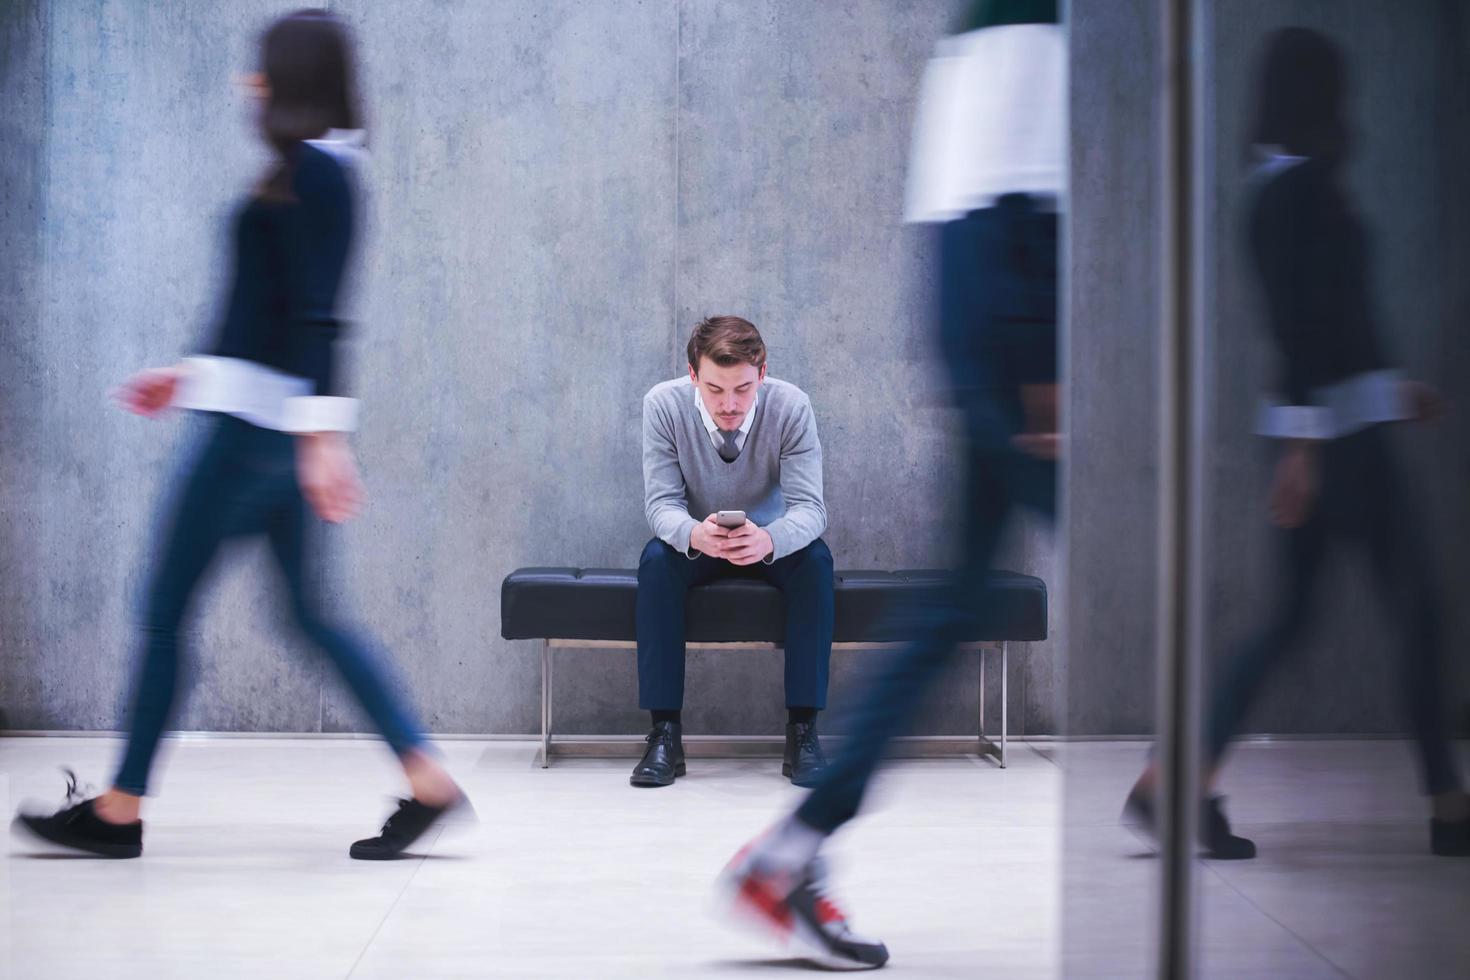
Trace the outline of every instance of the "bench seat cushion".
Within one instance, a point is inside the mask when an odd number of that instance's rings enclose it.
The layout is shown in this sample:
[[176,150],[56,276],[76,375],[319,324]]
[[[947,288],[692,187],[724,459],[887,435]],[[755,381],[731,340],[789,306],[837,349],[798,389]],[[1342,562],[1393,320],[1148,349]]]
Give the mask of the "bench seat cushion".
[[[501,592],[502,634],[504,639],[635,640],[635,604],[638,574],[633,569],[521,568],[504,579]],[[947,577],[943,571],[839,571],[835,577],[835,642],[899,641],[907,638]],[[773,586],[750,579],[726,579],[691,589],[686,608],[686,640],[692,642],[781,642],[784,628],[782,595]],[[990,576],[983,602],[977,603],[978,615],[967,625],[965,641],[1033,641],[1047,638],[1047,590],[1040,578],[999,571]]]

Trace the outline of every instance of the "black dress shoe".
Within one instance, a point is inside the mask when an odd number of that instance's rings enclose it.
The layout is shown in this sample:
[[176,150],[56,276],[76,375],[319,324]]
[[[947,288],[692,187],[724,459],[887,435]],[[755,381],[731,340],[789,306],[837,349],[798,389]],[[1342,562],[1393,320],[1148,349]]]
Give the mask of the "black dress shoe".
[[630,784],[637,787],[661,787],[673,784],[676,778],[686,774],[685,754],[682,744],[682,728],[680,724],[668,721],[656,722],[646,739],[649,746],[630,777]]
[[[1201,801],[1200,808],[1199,842],[1207,857],[1222,860],[1244,860],[1256,857],[1256,848],[1253,841],[1233,834],[1223,811],[1223,797],[1215,796]],[[1157,841],[1158,834],[1157,821],[1152,794],[1135,788],[1126,801],[1123,816],[1124,822],[1137,825]]]
[[1443,821],[1431,818],[1431,852],[1437,856],[1470,857],[1470,819],[1455,821]]
[[805,788],[815,786],[827,764],[818,737],[815,723],[798,723],[787,724],[785,734],[785,745],[782,774],[790,778],[794,785]]
[[78,796],[74,774],[67,770],[68,782],[67,801],[69,805],[50,815],[21,813],[14,819],[13,828],[54,844],[106,858],[137,858],[142,854],[142,820],[124,825],[102,820],[95,812],[94,799],[85,799],[72,803]]
[[361,860],[391,860],[397,858],[409,846],[425,834],[430,828],[450,814],[464,814],[473,819],[473,811],[467,798],[462,796],[443,806],[429,805],[413,799],[400,799],[395,813],[389,817],[377,837],[360,840],[351,845],[349,852],[351,858]]

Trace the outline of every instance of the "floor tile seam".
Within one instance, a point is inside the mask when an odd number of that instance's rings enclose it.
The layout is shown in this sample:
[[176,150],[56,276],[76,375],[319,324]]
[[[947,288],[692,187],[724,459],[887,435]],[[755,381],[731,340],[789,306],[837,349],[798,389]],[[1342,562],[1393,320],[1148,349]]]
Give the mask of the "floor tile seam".
[[416,865],[398,892],[369,937],[346,975],[344,980],[349,980],[361,965],[367,954],[378,938],[387,922],[408,890],[414,880],[423,868],[443,832],[441,827],[430,845],[417,859]]
[[1347,980],[1356,979],[1314,944],[1310,942],[1267,910],[1228,878],[1207,863],[1201,861],[1196,863],[1212,877],[1238,896],[1251,907],[1281,929],[1301,946],[1310,952],[1336,973]]

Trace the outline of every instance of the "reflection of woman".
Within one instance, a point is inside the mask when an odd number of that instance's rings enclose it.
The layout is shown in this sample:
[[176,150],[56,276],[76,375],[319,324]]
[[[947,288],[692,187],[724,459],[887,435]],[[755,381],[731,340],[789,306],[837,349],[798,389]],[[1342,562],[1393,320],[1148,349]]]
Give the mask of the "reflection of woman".
[[119,392],[125,408],[153,418],[172,405],[216,411],[208,441],[180,488],[148,594],[142,662],[133,701],[127,749],[110,790],[48,816],[21,816],[20,825],[49,840],[106,857],[135,857],[141,853],[140,808],[160,736],[176,702],[180,628],[191,600],[225,537],[264,534],[284,578],[296,624],[332,661],[403,766],[412,791],[378,837],[353,844],[352,857],[391,858],[464,800],[457,786],[428,752],[425,737],[385,666],[363,644],[328,621],[314,586],[323,578],[306,502],[326,521],[341,522],[356,512],[361,490],[344,432],[352,427],[355,402],[335,395],[333,360],[338,296],[354,234],[354,199],[347,143],[330,137],[357,128],[349,40],[344,26],[327,12],[306,11],[280,19],[263,35],[262,74],[252,82],[261,102],[261,129],[277,155],[267,176],[239,213],[235,227],[235,276],[214,355],[136,375]]
[[[1423,418],[1437,412],[1436,395],[1424,385],[1404,382],[1387,366],[1370,297],[1367,240],[1340,176],[1349,141],[1344,119],[1345,71],[1340,53],[1330,40],[1312,31],[1291,27],[1272,36],[1266,52],[1254,144],[1263,158],[1249,221],[1249,249],[1265,295],[1270,335],[1281,357],[1281,399],[1263,410],[1260,431],[1280,444],[1270,501],[1270,517],[1279,528],[1285,579],[1280,605],[1261,633],[1231,661],[1214,693],[1206,737],[1207,787],[1214,785],[1223,753],[1270,672],[1299,644],[1311,620],[1328,546],[1337,540],[1360,545],[1368,557],[1380,597],[1398,639],[1397,664],[1426,789],[1432,798],[1431,847],[1435,854],[1470,855],[1470,806],[1454,765],[1441,695],[1444,685],[1436,587],[1417,507],[1391,448],[1384,423]],[[1205,846],[1216,857],[1252,857],[1254,844],[1230,834],[1216,799],[1206,805]],[[1153,770],[1148,770],[1130,797],[1131,811],[1149,817]]]

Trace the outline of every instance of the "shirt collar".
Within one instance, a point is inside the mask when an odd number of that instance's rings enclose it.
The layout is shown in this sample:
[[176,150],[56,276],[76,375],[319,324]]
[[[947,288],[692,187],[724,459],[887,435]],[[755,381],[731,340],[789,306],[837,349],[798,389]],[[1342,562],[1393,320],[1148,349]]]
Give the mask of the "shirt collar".
[[[691,382],[695,402],[703,423],[707,431],[712,434],[716,433],[719,428],[703,401],[702,395],[698,387]],[[758,392],[737,431],[743,435],[748,435],[754,419],[759,402]]]

